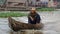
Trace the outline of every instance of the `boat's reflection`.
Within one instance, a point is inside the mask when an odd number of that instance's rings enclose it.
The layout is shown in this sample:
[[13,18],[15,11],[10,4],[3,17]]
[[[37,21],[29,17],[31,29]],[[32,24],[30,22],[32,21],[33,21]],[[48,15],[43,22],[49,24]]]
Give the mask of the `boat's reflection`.
[[43,32],[41,31],[29,30],[25,31],[27,30],[23,31],[17,31],[19,32],[10,31],[10,34],[43,34]]

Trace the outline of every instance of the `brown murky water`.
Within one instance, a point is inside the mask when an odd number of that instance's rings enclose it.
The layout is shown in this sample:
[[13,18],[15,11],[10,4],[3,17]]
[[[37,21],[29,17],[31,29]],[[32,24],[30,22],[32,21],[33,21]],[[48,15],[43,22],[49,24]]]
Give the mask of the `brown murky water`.
[[[40,13],[42,20],[43,25],[44,23],[44,28],[41,30],[26,30],[22,32],[22,31],[15,32],[10,29],[8,25],[8,21],[7,18],[0,18],[0,34],[38,34],[36,33],[40,34],[41,33],[42,34],[41,32],[43,32],[43,34],[55,34],[60,34],[60,11],[56,11],[52,12],[39,12],[39,15]],[[25,22],[27,23],[28,19],[27,21],[27,17],[13,17],[15,20]]]

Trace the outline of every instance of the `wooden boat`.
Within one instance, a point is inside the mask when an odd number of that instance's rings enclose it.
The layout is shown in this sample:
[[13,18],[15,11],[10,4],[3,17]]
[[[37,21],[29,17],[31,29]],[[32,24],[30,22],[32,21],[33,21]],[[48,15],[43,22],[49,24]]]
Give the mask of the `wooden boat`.
[[10,17],[8,17],[9,27],[14,31],[24,30],[29,29],[41,29],[43,26],[43,24],[41,23],[37,25],[38,24],[31,24],[20,22],[15,20]]

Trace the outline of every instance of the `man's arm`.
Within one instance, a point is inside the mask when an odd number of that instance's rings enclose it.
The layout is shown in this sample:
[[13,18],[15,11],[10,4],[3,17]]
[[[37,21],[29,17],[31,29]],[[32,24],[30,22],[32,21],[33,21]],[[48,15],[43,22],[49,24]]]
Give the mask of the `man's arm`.
[[42,18],[38,15],[36,18],[36,23],[40,23],[41,19]]
[[31,23],[34,19],[30,16],[28,16],[28,22]]
[[30,17],[28,15],[28,23],[31,23]]

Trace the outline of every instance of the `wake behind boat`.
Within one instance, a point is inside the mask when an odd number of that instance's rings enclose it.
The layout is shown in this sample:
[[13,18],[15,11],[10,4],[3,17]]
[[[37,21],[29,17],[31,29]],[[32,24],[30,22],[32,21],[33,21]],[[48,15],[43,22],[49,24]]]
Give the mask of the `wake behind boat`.
[[10,17],[8,17],[9,27],[14,31],[24,30],[29,29],[39,29],[43,28],[43,24],[42,23],[38,24],[31,24],[20,22],[15,20]]

